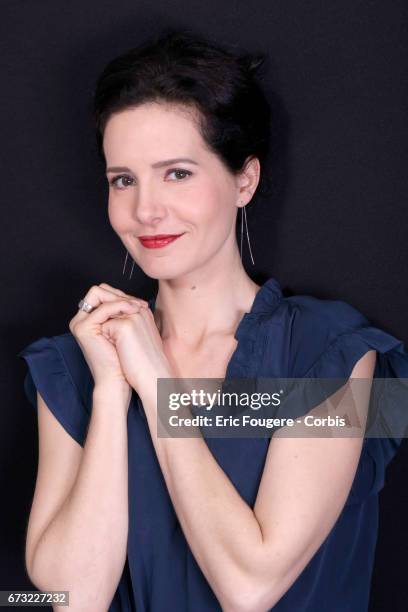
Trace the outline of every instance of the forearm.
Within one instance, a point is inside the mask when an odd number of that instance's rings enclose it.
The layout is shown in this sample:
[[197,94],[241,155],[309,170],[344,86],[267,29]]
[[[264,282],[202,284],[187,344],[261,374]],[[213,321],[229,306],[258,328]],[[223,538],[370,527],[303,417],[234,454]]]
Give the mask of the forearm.
[[232,608],[237,593],[250,597],[253,584],[254,571],[262,560],[263,540],[260,526],[253,511],[241,497],[229,479],[216,461],[202,437],[190,438],[157,437],[156,416],[156,401],[152,392],[142,397],[157,457],[171,498],[182,528],[191,549],[197,561],[220,602],[225,605],[224,609]]
[[40,538],[34,553],[32,567],[33,581],[44,590],[70,590],[70,605],[76,610],[102,609],[95,603],[107,600],[114,592],[121,575],[126,556],[128,529],[128,466],[127,443],[127,412],[128,398],[114,388],[94,387],[92,412],[82,459],[74,485],[62,506]]

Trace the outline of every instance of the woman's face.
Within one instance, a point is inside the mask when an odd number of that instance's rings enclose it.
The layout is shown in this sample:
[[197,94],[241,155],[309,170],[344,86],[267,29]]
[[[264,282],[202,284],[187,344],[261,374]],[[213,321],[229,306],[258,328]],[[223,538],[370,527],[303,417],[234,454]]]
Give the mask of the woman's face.
[[[172,279],[206,266],[212,271],[236,250],[235,223],[240,197],[240,178],[229,172],[217,156],[207,149],[190,112],[183,108],[155,103],[149,103],[112,115],[107,123],[104,134],[104,150],[107,166],[107,177],[110,184],[108,210],[110,223],[135,261],[149,277],[159,279]],[[141,236],[172,235],[182,234],[178,239],[151,249],[152,243],[139,241]]]

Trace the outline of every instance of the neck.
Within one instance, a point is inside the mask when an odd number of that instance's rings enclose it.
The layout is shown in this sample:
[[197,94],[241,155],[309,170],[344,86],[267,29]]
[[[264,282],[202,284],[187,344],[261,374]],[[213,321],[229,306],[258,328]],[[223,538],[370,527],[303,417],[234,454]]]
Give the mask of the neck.
[[188,347],[197,347],[201,345],[212,336],[227,335],[233,335],[244,313],[250,311],[259,286],[250,279],[241,265],[235,269],[229,271],[225,269],[217,274],[195,273],[178,279],[159,281],[159,290],[156,298],[154,315],[156,323],[163,341],[176,343]]

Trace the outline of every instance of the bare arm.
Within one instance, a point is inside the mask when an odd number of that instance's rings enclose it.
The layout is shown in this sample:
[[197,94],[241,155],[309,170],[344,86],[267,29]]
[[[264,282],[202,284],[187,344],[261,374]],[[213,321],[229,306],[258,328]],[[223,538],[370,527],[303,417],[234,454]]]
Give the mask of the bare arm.
[[[273,437],[270,443],[254,509],[247,505],[216,461],[202,438],[184,438],[156,437],[157,403],[152,391],[142,398],[157,456],[176,512],[190,548],[225,612],[264,612],[274,606],[293,583],[323,542],[333,527],[346,501],[352,485],[362,448],[362,437],[312,438]],[[376,351],[368,351],[354,367],[351,378],[372,379],[376,358]],[[369,397],[370,385],[365,385],[365,391],[359,401],[359,413],[366,419]]]
[[[127,412],[131,391],[109,385],[105,386],[100,385],[94,387],[92,412],[86,441],[83,449],[69,436],[48,409],[39,395],[39,467],[35,494],[31,511],[27,537],[26,558],[27,571],[33,583],[41,590],[69,590],[70,610],[91,612],[106,609],[111,601],[120,579],[126,558],[128,527],[128,466],[127,443]],[[64,610],[66,607],[56,606],[54,610]]]

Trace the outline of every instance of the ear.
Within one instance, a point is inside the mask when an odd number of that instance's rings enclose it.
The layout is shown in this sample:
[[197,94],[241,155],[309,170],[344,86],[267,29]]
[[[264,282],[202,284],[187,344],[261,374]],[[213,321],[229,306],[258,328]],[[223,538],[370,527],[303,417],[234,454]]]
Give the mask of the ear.
[[260,164],[259,159],[255,156],[249,156],[245,161],[243,168],[239,175],[238,182],[238,188],[239,190],[238,195],[239,201],[242,206],[245,206],[252,198],[258,185],[260,178]]

